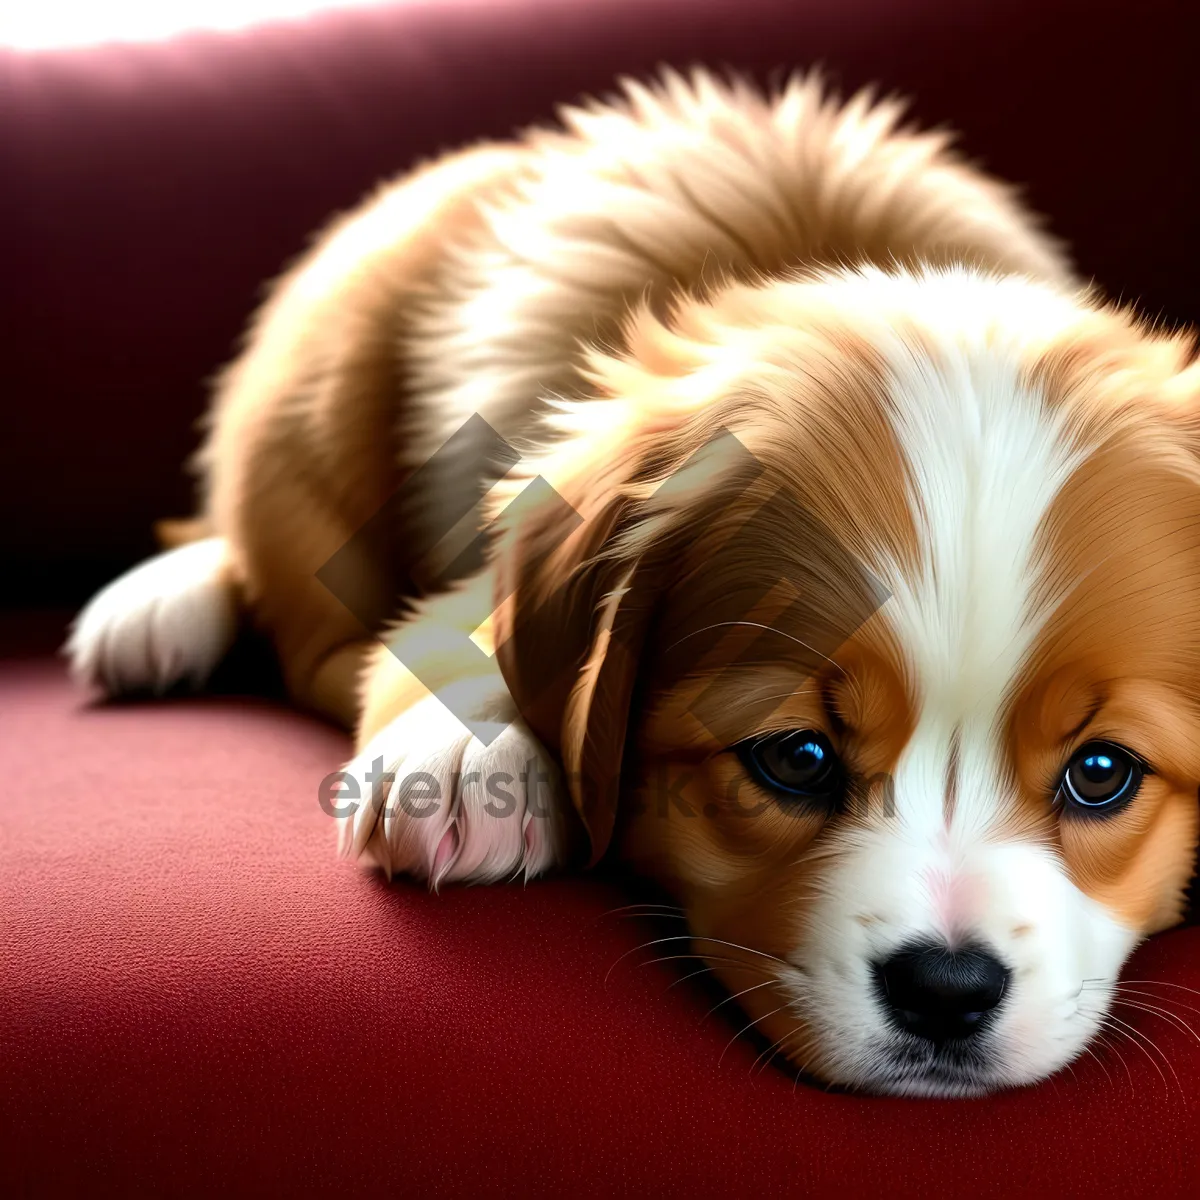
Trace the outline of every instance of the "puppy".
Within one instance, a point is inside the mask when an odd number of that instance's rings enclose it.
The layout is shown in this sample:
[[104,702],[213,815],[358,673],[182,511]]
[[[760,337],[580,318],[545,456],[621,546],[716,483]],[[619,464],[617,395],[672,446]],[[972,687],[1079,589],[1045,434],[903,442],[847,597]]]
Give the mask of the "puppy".
[[1187,339],[1152,329],[1078,286],[1065,256],[1008,189],[961,161],[944,136],[903,129],[899,105],[859,96],[842,106],[807,78],[765,98],[743,84],[669,73],[608,103],[566,109],[559,127],[453,154],[387,186],[332,228],[277,284],[218,388],[199,465],[204,494],[196,521],[167,531],[175,547],[110,585],[78,618],[68,646],[76,675],[111,694],[201,684],[230,646],[243,613],[272,638],[292,699],[357,730],[357,755],[327,795],[348,853],[431,884],[495,881],[613,852],[677,896],[698,952],[780,1052],[821,1080],[887,1093],[963,1095],[1041,1079],[1078,1055],[1102,1026],[1121,965],[1138,940],[1179,920],[1197,838],[1200,732],[1200,384]]

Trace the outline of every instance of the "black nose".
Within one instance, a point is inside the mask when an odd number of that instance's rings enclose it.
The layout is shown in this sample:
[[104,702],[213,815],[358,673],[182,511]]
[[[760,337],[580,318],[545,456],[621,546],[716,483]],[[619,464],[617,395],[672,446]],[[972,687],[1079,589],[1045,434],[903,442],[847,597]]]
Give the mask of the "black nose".
[[1003,997],[1010,975],[1008,969],[994,956],[978,948],[951,949],[943,945],[926,944],[906,948],[876,966],[876,977],[883,1001],[894,1023],[908,1032],[937,1043],[971,1036],[982,1028]]

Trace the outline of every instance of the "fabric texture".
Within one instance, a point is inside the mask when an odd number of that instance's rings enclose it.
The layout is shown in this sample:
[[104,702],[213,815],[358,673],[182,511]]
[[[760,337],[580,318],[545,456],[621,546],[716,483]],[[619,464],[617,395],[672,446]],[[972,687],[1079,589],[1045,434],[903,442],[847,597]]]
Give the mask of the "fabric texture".
[[[219,696],[143,705],[86,706],[55,657],[62,611],[0,615],[0,1192],[276,1193],[727,1196],[748,1194],[1041,1195],[1197,1194],[1200,1043],[1168,1017],[1117,1009],[1130,1032],[1038,1087],[968,1102],[873,1099],[821,1090],[762,1058],[741,1017],[681,961],[646,962],[682,953],[676,923],[617,912],[640,893],[609,874],[431,895],[402,882],[391,886],[335,858],[333,822],[318,805],[319,783],[348,753],[345,737],[272,701],[239,695],[236,670]],[[348,12],[231,35],[192,35],[168,43],[25,55],[0,50],[0,576],[9,605],[68,602],[148,549],[151,520],[188,511],[189,486],[179,464],[194,447],[207,379],[229,355],[260,289],[321,222],[380,180],[439,150],[549,117],[555,104],[664,63],[730,65],[765,81],[818,62],[847,90],[872,82],[912,96],[919,120],[959,128],[966,152],[1026,190],[1104,289],[1175,321],[1200,317],[1193,15],[1179,0],[1097,5],[1093,0],[712,0],[446,0]],[[1152,940],[1126,971],[1199,1029],[1200,933],[1188,927]]]

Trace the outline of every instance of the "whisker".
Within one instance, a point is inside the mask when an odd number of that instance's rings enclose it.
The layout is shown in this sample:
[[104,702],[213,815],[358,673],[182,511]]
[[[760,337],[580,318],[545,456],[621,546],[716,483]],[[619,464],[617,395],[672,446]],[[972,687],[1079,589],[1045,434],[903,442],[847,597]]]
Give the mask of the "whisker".
[[600,916],[607,917],[636,911],[640,913],[654,911],[659,911],[683,915],[683,910],[680,906],[645,902],[643,903],[634,903],[618,907],[607,911]]
[[[803,1026],[798,1025],[775,1043],[773,1049],[776,1054],[783,1054],[789,1066],[796,1070],[793,1087],[793,1095],[807,1064],[797,1067],[790,1056],[797,1048],[800,1039],[805,1035],[806,1031]],[[760,1054],[765,1060],[760,1071],[760,1075],[766,1072],[773,1058]],[[753,1076],[754,1065],[750,1071]]]
[[1132,1072],[1127,1062],[1116,1046],[1105,1037],[1107,1030],[1102,1027],[1097,1034],[1097,1038],[1104,1047],[1115,1055],[1125,1071],[1131,1088],[1131,1094],[1136,1094],[1136,1087]]
[[766,1069],[766,1065],[770,1060],[770,1056],[781,1049],[783,1045],[792,1035],[796,1031],[790,1031],[789,1033],[771,1043],[755,1060],[750,1069],[750,1076],[753,1077],[756,1069],[761,1061],[767,1060],[764,1064],[764,1070]]
[[722,1007],[748,993],[780,982],[776,978],[772,977],[766,980],[724,998],[711,1008],[701,1019],[701,1023]]
[[1148,992],[1118,984],[1114,989],[1115,994],[1121,996],[1129,994],[1150,998],[1161,1004],[1171,1004],[1190,1012],[1200,1014],[1200,1009],[1192,1005],[1188,1005],[1171,997],[1164,997],[1154,993]]
[[807,1067],[807,1063],[797,1066],[790,1055],[796,1050],[799,1041],[806,1032],[803,1026],[797,1026],[766,1049],[752,1065],[751,1070],[752,1077],[761,1060],[762,1065],[759,1071],[760,1075],[766,1072],[775,1055],[782,1054],[790,1067],[795,1070],[793,1085],[793,1096]]
[[1200,998],[1200,990],[1171,982],[1160,980],[1125,980],[1124,983],[1131,984],[1149,985],[1174,988],[1192,993]]
[[718,1060],[718,1069],[729,1048],[751,1029],[757,1027],[758,1023],[790,1007],[792,1001],[788,1001],[773,1010],[757,1018],[752,1019],[749,1023],[737,1032],[724,1048]]
[[[720,956],[708,956],[715,963],[740,969],[758,971],[770,974],[766,968],[755,962],[736,959]],[[695,961],[698,955],[690,954],[683,954],[659,956],[636,964],[637,968],[672,961]],[[718,969],[714,966],[701,969],[673,982],[671,988],[683,980],[704,972]]]
[[[1106,1019],[1120,1026],[1138,1039],[1134,1044],[1142,1048],[1140,1043],[1144,1042],[1158,1053],[1175,1078],[1177,1085],[1182,1093],[1182,1086],[1168,1057],[1155,1042],[1133,1026],[1110,1013]],[[1143,1047],[1143,1051],[1155,1066],[1163,1080],[1165,1087],[1169,1088],[1165,1077],[1152,1056]]]
[[1099,1055],[1097,1055],[1089,1046],[1084,1045],[1081,1049],[1091,1057],[1095,1061],[1111,1086],[1113,1084],[1113,1080]]
[[777,956],[746,946],[717,938],[690,933],[685,935],[678,935],[651,940],[624,952],[609,969],[605,977],[605,984],[618,964],[631,954],[639,950],[671,942],[686,941],[705,942],[723,946],[757,956],[785,967],[791,966]]
[[[1137,983],[1179,988],[1184,991],[1195,992],[1195,989],[1161,980],[1134,980],[1122,982],[1112,982],[1113,1004],[1144,1012],[1180,1026],[1200,1044],[1200,1037],[1183,1018],[1168,1009],[1125,998],[1128,994],[1148,995],[1161,1004],[1169,1002],[1179,1005],[1191,1011],[1198,1011],[1192,1007],[1156,994],[1142,992],[1130,985]],[[1158,1044],[1133,1026],[1110,1013],[1106,1019],[1121,1026],[1139,1039],[1135,1044],[1146,1053],[1140,1042],[1145,1042],[1159,1054],[1175,1079],[1176,1084],[1183,1096],[1182,1085],[1169,1057]],[[1087,980],[1084,985],[1090,982],[1110,982],[1103,980]]]
[[1107,1026],[1108,1032],[1116,1036],[1122,1037],[1126,1041],[1134,1045],[1142,1054],[1150,1059],[1163,1082],[1165,1087],[1169,1088],[1166,1079],[1157,1063],[1143,1046],[1126,1031],[1114,1026]]
[[626,920],[649,919],[656,920],[660,919],[683,920],[688,919],[684,913],[675,913],[651,911],[652,912],[627,912],[610,914],[617,920]]
[[666,943],[684,941],[689,943],[692,939],[690,935],[679,935],[656,939],[650,941],[631,948],[622,954],[610,967],[604,978],[604,984],[608,982],[613,970],[630,955],[642,950]]
[[1126,1007],[1158,1016],[1162,1019],[1168,1020],[1182,1028],[1195,1040],[1200,1044],[1200,1036],[1180,1017],[1164,1009],[1138,1002],[1125,1000],[1118,1000],[1114,1002]]
[[[705,973],[713,972],[717,970],[716,966],[709,965],[702,967],[695,971],[689,973],[678,978],[668,985],[667,991],[671,990],[682,983]],[[655,959],[650,962],[668,961],[665,959]],[[681,958],[695,956],[675,956]]]

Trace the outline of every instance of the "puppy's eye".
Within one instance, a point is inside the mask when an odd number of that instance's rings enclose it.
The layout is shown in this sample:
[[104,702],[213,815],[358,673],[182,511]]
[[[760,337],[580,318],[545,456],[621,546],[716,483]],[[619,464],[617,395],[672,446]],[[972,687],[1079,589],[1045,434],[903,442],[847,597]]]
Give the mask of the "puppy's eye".
[[1095,813],[1114,811],[1123,806],[1136,794],[1145,772],[1143,765],[1128,751],[1112,743],[1094,742],[1082,747],[1070,760],[1059,788],[1065,805]]
[[787,795],[813,799],[825,804],[832,804],[841,793],[844,783],[842,766],[827,737],[816,730],[798,730],[747,740],[736,747],[738,754],[752,777],[768,788]]

